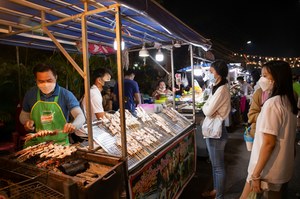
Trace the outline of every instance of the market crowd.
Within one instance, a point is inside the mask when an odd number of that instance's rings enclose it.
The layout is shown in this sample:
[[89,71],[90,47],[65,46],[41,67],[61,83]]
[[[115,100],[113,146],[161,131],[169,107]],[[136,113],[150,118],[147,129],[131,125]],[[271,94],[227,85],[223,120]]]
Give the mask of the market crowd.
[[[239,90],[241,97],[240,105],[242,114],[242,120],[245,124],[250,126],[247,130],[251,131],[250,135],[253,141],[248,168],[248,175],[240,199],[255,198],[287,198],[287,191],[288,183],[291,179],[294,173],[296,137],[297,129],[297,122],[299,95],[299,83],[297,77],[292,75],[291,68],[287,62],[281,61],[271,61],[264,64],[261,69],[261,75],[257,82],[252,86],[246,82],[242,77],[238,77],[239,84]],[[212,168],[213,185],[213,189],[207,191],[202,194],[203,197],[214,198],[224,198],[224,191],[226,174],[225,170],[224,155],[224,151],[227,139],[227,129],[222,127],[221,134],[217,137],[205,137],[206,143]],[[226,79],[228,69],[224,71],[221,62],[214,62],[211,66],[210,71],[213,77],[214,82],[212,92],[203,107],[203,111],[206,116],[212,118],[217,121],[217,117],[225,118],[229,115],[228,107],[230,107],[229,86],[223,87],[227,84]],[[217,131],[216,125],[212,127]],[[207,129],[202,126],[202,131]]]

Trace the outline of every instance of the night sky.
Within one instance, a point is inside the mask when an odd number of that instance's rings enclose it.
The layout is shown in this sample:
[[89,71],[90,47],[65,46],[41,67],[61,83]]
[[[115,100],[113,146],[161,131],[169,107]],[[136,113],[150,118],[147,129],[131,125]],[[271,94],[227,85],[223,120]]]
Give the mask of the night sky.
[[[162,6],[186,24],[206,38],[211,39],[213,43],[217,42],[233,52],[244,53],[251,55],[271,56],[280,57],[300,57],[300,0],[279,0],[281,1],[249,0],[236,1],[232,0],[221,1],[211,0],[193,1],[171,0],[161,0]],[[253,41],[251,45],[245,44],[249,40]],[[201,4],[201,6],[196,6],[194,3]]]

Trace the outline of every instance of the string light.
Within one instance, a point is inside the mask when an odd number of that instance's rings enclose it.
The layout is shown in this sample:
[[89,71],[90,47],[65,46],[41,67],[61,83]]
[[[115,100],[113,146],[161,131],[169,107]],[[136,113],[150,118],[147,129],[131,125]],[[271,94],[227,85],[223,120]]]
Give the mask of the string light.
[[236,53],[232,54],[236,57],[247,57],[247,60],[246,64],[249,65],[249,64],[254,65],[262,66],[264,62],[275,60],[282,60],[288,62],[291,67],[300,67],[300,57],[267,57],[255,55],[247,55]]

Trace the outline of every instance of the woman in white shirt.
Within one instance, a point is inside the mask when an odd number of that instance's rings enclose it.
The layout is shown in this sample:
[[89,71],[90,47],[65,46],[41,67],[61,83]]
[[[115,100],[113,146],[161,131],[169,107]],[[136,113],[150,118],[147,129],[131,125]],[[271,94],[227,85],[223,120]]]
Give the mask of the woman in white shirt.
[[227,131],[223,121],[228,117],[231,109],[231,98],[227,79],[228,73],[228,66],[224,61],[218,60],[211,64],[210,71],[210,79],[213,84],[212,91],[202,108],[203,112],[206,117],[213,117],[220,116],[223,120],[222,130],[222,134],[220,138],[205,138],[210,160],[212,165],[213,179],[213,190],[202,193],[202,197],[207,197],[220,199],[224,199],[225,183],[225,175],[224,152],[225,146],[227,142]]
[[281,198],[281,193],[282,185],[288,182],[291,178],[293,174],[294,162],[295,156],[294,152],[295,148],[296,126],[297,103],[294,97],[292,83],[292,74],[291,69],[288,63],[283,61],[271,61],[264,64],[262,70],[262,76],[259,82],[259,84],[263,91],[270,91],[271,94],[264,104],[260,113],[257,119],[255,137],[248,167],[248,174],[241,199],[246,199],[251,191],[258,193],[267,188],[264,192],[265,197],[274,199]]

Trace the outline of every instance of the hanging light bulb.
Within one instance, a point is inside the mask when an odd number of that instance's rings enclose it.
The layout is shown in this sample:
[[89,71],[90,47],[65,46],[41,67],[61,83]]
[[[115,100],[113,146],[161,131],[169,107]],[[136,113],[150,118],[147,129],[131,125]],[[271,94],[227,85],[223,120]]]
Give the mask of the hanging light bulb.
[[[123,51],[125,47],[125,43],[123,39],[121,41],[121,48]],[[114,49],[117,50],[117,42],[115,38],[114,43]]]
[[143,44],[143,46],[141,50],[139,52],[139,56],[142,57],[148,57],[149,56],[149,52],[148,51],[145,47],[145,44]]
[[157,62],[158,61],[160,61],[158,62],[163,61],[164,57],[163,53],[162,53],[160,48],[159,48],[157,53],[156,54],[155,58]]

